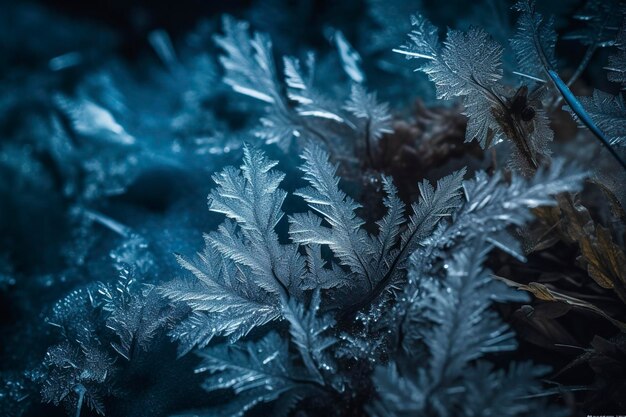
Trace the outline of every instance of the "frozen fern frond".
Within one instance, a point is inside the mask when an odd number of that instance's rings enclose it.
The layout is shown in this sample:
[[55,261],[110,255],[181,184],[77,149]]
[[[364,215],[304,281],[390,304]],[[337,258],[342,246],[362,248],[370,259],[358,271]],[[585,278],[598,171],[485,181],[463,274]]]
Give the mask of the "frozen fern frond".
[[305,117],[314,117],[322,119],[326,119],[341,123],[345,122],[344,118],[340,115],[335,102],[326,98],[319,93],[314,86],[315,66],[315,58],[313,54],[309,52],[303,68],[300,61],[292,57],[283,57],[284,66],[285,80],[287,88],[287,94],[288,98],[297,104],[295,108],[298,115]]
[[[519,296],[514,291],[491,278],[491,273],[481,265],[491,247],[480,237],[456,254],[447,263],[447,277],[442,281],[435,279],[415,277],[422,298],[419,302],[423,323],[416,331],[421,333],[421,341],[425,344],[428,360],[412,361],[414,368],[408,372],[401,372],[395,362],[377,369],[372,378],[379,397],[367,408],[371,416],[445,416],[449,415],[470,416],[483,413],[487,410],[495,415],[511,416],[524,415],[530,410],[543,416],[541,404],[521,397],[537,392],[539,385],[536,379],[547,371],[527,364],[512,366],[509,372],[494,371],[488,363],[480,361],[485,355],[514,349],[516,344],[511,331],[490,307],[494,301],[518,300]],[[478,395],[477,391],[496,380],[508,389],[496,391],[493,396]],[[509,390],[516,391],[513,396]]]
[[251,274],[250,281],[255,282],[259,287],[268,292],[284,298],[290,290],[295,290],[304,267],[304,262],[298,251],[297,246],[292,244],[280,245],[275,228],[283,216],[282,205],[287,193],[278,187],[285,175],[272,169],[278,162],[268,160],[262,152],[245,146],[243,164],[240,172],[232,168],[227,168],[219,174],[214,175],[213,179],[218,186],[209,194],[209,210],[223,214],[238,226],[238,231],[226,224],[220,228],[219,232],[206,235],[207,242],[223,256],[242,266],[249,268]]
[[349,101],[346,103],[345,108],[359,119],[364,119],[366,126],[365,130],[367,137],[371,137],[374,140],[379,140],[383,134],[392,132],[391,125],[391,116],[389,112],[389,107],[387,103],[379,103],[375,93],[369,93],[359,84],[353,84]]
[[409,58],[419,58],[427,60],[418,69],[426,74],[435,85],[437,90],[437,99],[452,99],[459,96],[465,107],[465,113],[469,119],[466,135],[466,141],[477,140],[485,148],[502,141],[502,131],[491,111],[492,105],[500,102],[498,83],[503,75],[501,64],[503,49],[481,29],[471,29],[466,33],[450,29],[446,42],[440,47],[437,32],[437,28],[422,16],[418,15],[412,17],[413,30],[408,34],[410,42],[395,51],[405,55]]
[[232,261],[225,259],[211,246],[207,246],[202,254],[198,254],[195,261],[179,258],[180,265],[193,274],[196,279],[192,282],[175,280],[160,287],[160,291],[172,301],[183,302],[193,310],[190,316],[184,320],[172,332],[172,336],[180,342],[179,353],[185,354],[195,347],[204,347],[216,336],[228,336],[234,341],[250,332],[254,328],[276,319],[280,316],[280,309],[277,298],[258,288],[253,282],[247,281],[247,277]]
[[[224,35],[215,37],[216,43],[227,53],[220,58],[225,71],[224,81],[237,92],[259,100],[266,103],[265,113],[261,118],[261,127],[255,130],[255,135],[268,143],[274,143],[286,151],[294,137],[312,139],[323,143],[330,149],[338,153],[353,148],[370,152],[371,142],[376,142],[383,134],[391,131],[388,105],[378,102],[374,94],[369,94],[358,84],[364,80],[364,74],[357,64],[360,58],[340,32],[335,33],[334,38],[344,69],[355,85],[348,101],[344,102],[349,91],[334,91],[330,94],[324,94],[315,84],[315,56],[309,52],[303,61],[286,55],[279,61],[274,59],[270,39],[256,32],[251,38],[248,24],[226,17],[224,21]],[[282,62],[282,72],[278,68]]]
[[280,317],[281,306],[292,296],[299,294],[307,266],[295,244],[280,244],[275,228],[283,215],[281,207],[287,192],[278,187],[284,175],[272,169],[277,162],[268,160],[262,152],[245,146],[243,164],[240,171],[229,167],[212,177],[218,186],[209,194],[209,207],[211,211],[223,214],[228,218],[215,232],[205,235],[206,249],[195,262],[178,257],[180,264],[197,278],[191,284],[175,281],[165,285],[161,291],[171,300],[185,302],[194,312],[173,333],[174,337],[182,341],[182,353],[186,352],[196,345],[206,346],[214,336],[227,336],[233,341],[247,335],[252,329]]
[[463,184],[463,177],[466,171],[463,169],[443,178],[437,182],[436,188],[426,181],[419,184],[421,199],[411,205],[411,209],[413,213],[410,217],[406,228],[401,235],[401,242],[408,244],[408,249],[403,249],[410,254],[427,238],[428,238],[439,224],[441,219],[452,215],[462,204],[462,196],[460,184]]
[[[626,106],[623,99],[620,95],[615,96],[595,89],[591,97],[577,97],[586,112],[596,125],[606,136],[610,145],[622,146],[626,146]],[[581,127],[586,127],[579,119],[579,115],[568,106],[563,108],[570,112]]]
[[[425,252],[421,251],[415,255],[423,259],[428,259],[425,253],[433,254],[439,248],[451,245],[458,237],[467,240],[484,235],[492,244],[522,259],[514,240],[507,239],[500,241],[503,232],[510,226],[520,226],[534,218],[530,209],[543,206],[551,206],[556,204],[555,196],[560,193],[575,192],[581,189],[587,173],[574,166],[565,166],[563,159],[555,159],[551,167],[540,169],[534,177],[529,180],[515,174],[508,185],[504,181],[501,172],[489,177],[483,172],[476,173],[475,178],[464,182],[465,203],[455,213],[451,222],[442,225],[431,238]],[[504,244],[507,240],[510,244]]]
[[489,245],[482,244],[480,237],[470,248],[456,253],[448,265],[446,278],[443,284],[436,281],[422,280],[422,294],[428,306],[425,313],[427,320],[433,324],[432,328],[425,327],[423,338],[430,354],[429,371],[435,384],[446,384],[463,375],[464,368],[472,361],[488,353],[515,349],[516,345],[513,335],[508,328],[489,307],[494,300],[504,301],[519,300],[519,296],[505,285],[492,279],[490,271],[483,268],[486,255],[491,249]]
[[408,35],[410,42],[393,51],[405,55],[410,58],[422,58],[430,60],[436,60],[440,51],[438,32],[436,27],[422,15],[412,15],[411,22],[412,29]]
[[310,213],[294,215],[290,217],[290,236],[296,243],[329,245],[342,264],[357,272],[361,278],[371,281],[368,272],[366,257],[373,254],[372,248],[367,245],[369,237],[362,227],[364,221],[357,216],[355,210],[361,206],[337,187],[340,180],[336,176],[336,167],[331,164],[326,153],[316,146],[310,145],[304,151],[302,155],[305,162],[302,168],[305,180],[310,183],[311,187],[300,190],[295,194],[304,198],[312,209],[321,214],[330,224],[331,228],[323,227],[320,218],[314,216]]
[[104,415],[103,398],[112,393],[111,382],[114,359],[105,352],[96,346],[83,347],[66,343],[51,347],[47,352],[44,362],[47,372],[41,391],[42,397],[45,402],[51,402],[58,406],[61,402],[66,406],[69,415],[80,416],[83,404],[87,404],[88,407],[100,415]]
[[120,271],[120,277],[115,285],[100,284],[98,291],[103,299],[103,310],[107,313],[106,326],[118,336],[120,342],[110,342],[115,351],[127,360],[131,360],[139,350],[147,351],[151,343],[159,331],[168,327],[172,317],[172,309],[158,293],[155,287],[150,285],[140,288],[136,280],[134,271],[129,268]]
[[516,10],[521,13],[518,19],[516,33],[511,40],[511,45],[515,53],[518,65],[518,72],[522,75],[530,76],[532,78],[547,81],[546,74],[548,70],[555,69],[556,65],[555,48],[557,39],[557,35],[554,28],[554,22],[552,18],[546,20],[542,15],[536,12],[536,6],[534,0],[520,0],[512,7]]
[[271,41],[265,34],[255,33],[252,39],[248,34],[249,24],[243,21],[237,21],[229,16],[224,16],[223,21],[224,36],[216,35],[213,40],[227,53],[220,57],[220,61],[226,72],[224,82],[240,93],[268,103],[275,103],[281,100],[281,95],[271,48]]
[[[411,216],[406,217],[404,205],[398,197],[396,189],[388,178],[383,179],[387,195],[384,202],[389,211],[378,223],[379,231],[374,237],[363,229],[364,222],[354,211],[360,206],[340,189],[335,166],[330,163],[328,155],[317,146],[310,144],[304,150],[304,178],[311,186],[297,192],[319,216],[310,212],[293,214],[289,219],[289,235],[293,243],[280,243],[275,229],[283,215],[281,207],[287,193],[278,187],[284,175],[273,170],[276,163],[267,159],[261,151],[244,147],[244,161],[240,171],[228,167],[214,176],[217,187],[209,195],[209,210],[223,214],[228,218],[217,230],[205,236],[206,248],[194,262],[179,257],[180,264],[196,277],[191,282],[176,280],[161,287],[161,292],[171,300],[184,303],[193,311],[171,334],[181,341],[181,350],[184,354],[195,346],[206,346],[214,336],[227,336],[233,342],[246,335],[253,329],[279,318],[298,317],[293,303],[302,301],[304,290],[332,289],[334,294],[346,293],[344,297],[335,297],[340,305],[353,312],[368,305],[403,275],[408,257],[433,231],[443,218],[450,215],[461,203],[462,170],[440,180],[435,188],[426,181],[420,184],[421,199],[413,204]],[[324,245],[335,255],[329,260],[321,256]],[[311,322],[322,331],[327,325]],[[332,366],[325,359],[323,368]]]
[[98,337],[97,324],[100,309],[96,291],[88,288],[76,290],[56,303],[47,322],[61,329],[63,342],[49,348],[44,359],[45,374],[42,380],[41,394],[45,402],[51,402],[57,405],[63,402],[70,415],[80,416],[83,403],[99,414],[104,414],[103,398],[112,394],[112,381],[115,359],[108,354]]
[[437,373],[448,372],[458,374],[465,364],[485,353],[516,349],[516,345],[512,335],[496,314],[487,309],[493,301],[526,301],[525,297],[493,280],[489,271],[484,270],[481,265],[492,245],[483,243],[485,237],[480,237],[466,239],[468,249],[462,247],[451,262],[446,262],[447,278],[443,284],[435,277],[424,272],[422,265],[423,259],[419,251],[413,256],[409,276],[409,284],[406,288],[414,292],[407,316],[407,325],[401,329],[399,342],[406,353],[411,354],[419,351],[421,342],[425,344],[431,356],[431,366]]
[[[309,213],[290,216],[290,235],[293,241],[306,245],[327,245],[342,265],[349,269],[353,283],[350,289],[353,297],[360,293],[361,300],[352,306],[357,309],[363,307],[384,291],[390,283],[400,277],[409,255],[425,237],[429,236],[442,218],[450,214],[460,202],[460,188],[464,171],[459,171],[439,181],[436,189],[426,181],[420,184],[421,199],[412,206],[413,214],[406,220],[404,205],[397,196],[397,191],[388,179],[383,180],[388,194],[385,203],[389,211],[378,224],[380,229],[377,236],[370,236],[362,227],[364,223],[354,212],[360,206],[337,187],[339,180],[335,175],[337,167],[330,163],[327,154],[315,145],[308,145],[302,153],[304,178],[311,186],[297,192],[319,216]],[[405,225],[404,230],[400,234],[400,227]],[[322,220],[330,226],[322,225]]]
[[283,307],[283,315],[290,324],[290,332],[294,343],[297,347],[308,371],[315,379],[319,384],[324,384],[324,377],[320,371],[323,369],[324,373],[336,371],[336,367],[331,357],[327,354],[326,350],[337,342],[336,338],[323,334],[335,325],[334,319],[329,315],[320,315],[319,309],[320,305],[320,291],[316,289],[313,293],[308,310],[303,305],[295,300],[291,300],[288,304]]
[[555,160],[550,169],[540,169],[532,179],[528,180],[518,175],[514,175],[510,183],[506,183],[500,172],[489,178],[484,172],[476,173],[474,179],[463,182],[464,202],[454,214],[449,222],[441,222],[436,229],[411,256],[411,271],[407,285],[404,286],[396,304],[389,314],[392,318],[387,319],[391,327],[398,328],[398,343],[407,352],[417,352],[415,342],[424,339],[419,330],[423,325],[423,310],[418,300],[422,300],[421,282],[429,277],[436,278],[438,261],[445,258],[447,250],[451,248],[465,247],[478,239],[484,239],[492,245],[524,261],[524,254],[518,241],[509,234],[509,228],[522,225],[533,219],[531,208],[556,204],[555,195],[566,192],[573,192],[581,190],[586,173],[570,166],[564,166],[562,160]]
[[[474,180],[469,180],[464,183],[464,188],[466,203],[458,214],[469,212],[477,213],[486,210],[482,214],[486,219],[491,216],[493,222],[505,221],[513,224],[520,225],[533,217],[529,209],[538,207],[556,205],[555,195],[567,192],[575,192],[581,189],[587,173],[570,164],[566,165],[564,159],[555,159],[550,167],[540,169],[533,178],[527,180],[518,175],[514,175],[508,185],[502,186],[503,179],[501,173],[488,178],[484,172],[477,173]],[[485,213],[487,208],[494,210],[489,214]]]
[[[377,391],[378,399],[367,406],[368,414],[373,417],[445,417],[453,415],[461,417],[490,416],[517,417],[535,415],[558,417],[563,417],[567,415],[562,409],[549,405],[533,396],[541,392],[542,386],[539,379],[547,374],[547,369],[527,362],[513,363],[508,370],[496,369],[489,362],[479,361],[474,365],[466,370],[463,386],[450,387],[451,395],[441,395],[442,399],[428,397],[429,385],[423,386],[421,377],[414,375],[401,375],[396,364],[392,363],[385,367],[377,367],[373,378]],[[453,393],[457,390],[466,390],[466,393]],[[438,402],[429,405],[429,400]]]
[[[288,343],[276,333],[271,332],[258,342],[251,342],[235,345],[224,344],[202,350],[197,353],[203,359],[196,372],[210,372],[211,374],[203,384],[209,390],[228,389],[233,389],[236,395],[253,390],[262,391],[257,394],[264,401],[270,401],[292,386],[289,382],[290,370],[285,368],[289,362]],[[260,393],[266,393],[265,397]],[[274,389],[268,390],[269,386]]]
[[553,135],[536,93],[531,95],[525,85],[515,92],[501,84],[503,76],[502,61],[503,48],[490,37],[484,30],[472,28],[466,33],[455,30],[448,30],[447,38],[443,45],[439,44],[436,28],[422,16],[412,16],[414,30],[409,33],[409,43],[393,51],[405,55],[410,59],[422,59],[426,61],[417,69],[427,74],[435,85],[438,99],[453,99],[458,97],[464,105],[464,113],[468,118],[466,141],[477,140],[485,149],[507,138],[515,145],[514,163],[522,169],[536,168],[542,158],[549,154],[547,146]]
[[551,405],[539,399],[534,399],[536,395],[542,392],[541,378],[549,372],[549,368],[532,364],[531,362],[514,362],[506,369],[497,369],[490,363],[482,361],[467,371],[468,391],[464,404],[467,416],[479,415],[518,416],[537,415],[557,417],[563,417],[567,415],[566,411],[557,406]]
[[323,259],[322,254],[321,245],[317,244],[312,244],[305,247],[306,255],[306,270],[303,276],[303,279],[300,285],[303,290],[322,289],[329,289],[348,285],[350,282],[347,276],[341,268]]
[[230,417],[241,416],[259,404],[277,400],[275,411],[279,411],[282,403],[288,404],[287,412],[302,398],[308,396],[319,396],[324,393],[324,387],[308,376],[306,371],[292,364],[287,341],[274,332],[270,332],[259,341],[235,345],[224,344],[202,350],[197,353],[203,360],[196,372],[207,372],[211,374],[205,381],[203,385],[207,391],[231,390],[234,396],[223,405],[204,410],[201,415]]
[[375,93],[368,93],[362,85],[354,83],[352,87],[349,101],[345,104],[345,109],[354,115],[357,119],[358,127],[364,140],[366,149],[366,155],[372,162],[374,158],[374,154],[378,149],[378,142],[384,134],[392,132],[391,120],[391,116],[389,112],[389,107],[387,103],[379,103]]
[[255,133],[268,143],[275,143],[284,149],[288,148],[292,138],[304,135],[326,142],[332,131],[323,123],[313,126],[311,118],[337,124],[346,122],[341,114],[341,106],[319,93],[313,86],[315,58],[310,53],[303,67],[297,58],[284,57],[284,78],[278,74],[276,62],[273,55],[271,42],[267,35],[256,33],[250,38],[248,23],[237,21],[227,15],[223,20],[224,35],[214,37],[217,44],[227,53],[219,58],[225,70],[224,82],[230,86],[237,92],[259,100],[269,105],[266,113],[261,119],[262,127]]
[[226,54],[219,57],[225,72],[223,81],[235,91],[263,102],[270,105],[267,115],[261,120],[264,127],[258,134],[268,143],[275,143],[287,150],[297,126],[294,122],[294,115],[283,92],[283,86],[278,78],[277,72],[270,40],[267,35],[255,32],[252,38],[249,34],[249,23],[236,20],[229,16],[224,16],[223,21],[224,36],[218,35],[214,36],[215,43],[224,50]]

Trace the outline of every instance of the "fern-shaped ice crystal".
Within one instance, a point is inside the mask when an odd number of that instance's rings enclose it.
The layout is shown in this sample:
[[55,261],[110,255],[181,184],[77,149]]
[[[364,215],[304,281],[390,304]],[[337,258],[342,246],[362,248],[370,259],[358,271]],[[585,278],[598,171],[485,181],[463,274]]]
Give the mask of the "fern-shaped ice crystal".
[[[209,209],[225,215],[227,219],[217,230],[205,236],[206,248],[194,261],[179,257],[180,264],[196,277],[192,281],[174,280],[160,289],[170,300],[182,302],[191,308],[192,312],[172,333],[180,341],[183,354],[195,346],[206,346],[214,336],[227,336],[234,342],[257,327],[279,318],[293,319],[296,310],[292,303],[302,301],[304,291],[326,289],[346,295],[337,297],[340,309],[357,310],[368,305],[403,274],[408,257],[435,228],[442,218],[451,214],[461,202],[461,182],[464,171],[459,171],[439,181],[436,188],[426,181],[420,184],[421,199],[412,205],[411,216],[405,217],[405,207],[390,179],[384,179],[388,212],[378,223],[379,234],[369,235],[363,227],[364,222],[355,212],[359,205],[339,188],[335,165],[330,162],[327,154],[315,145],[308,145],[302,153],[304,178],[311,186],[296,192],[314,212],[296,213],[289,217],[289,235],[292,242],[281,243],[275,230],[283,215],[281,206],[287,193],[278,186],[284,175],[272,169],[277,163],[268,160],[262,152],[245,147],[242,170],[227,168],[213,177],[218,186],[209,195]],[[322,256],[324,245],[334,254],[331,260]]]
[[[369,414],[373,416],[448,416],[453,409],[457,416],[490,415],[512,416],[523,415],[531,410],[550,413],[538,404],[521,397],[538,392],[540,387],[536,378],[547,371],[526,363],[512,365],[508,371],[494,371],[492,365],[482,359],[488,353],[514,349],[516,344],[508,327],[490,307],[494,300],[519,299],[514,291],[491,278],[490,272],[481,266],[490,247],[483,239],[478,239],[453,256],[447,263],[447,277],[443,282],[435,279],[421,279],[418,284],[423,298],[419,301],[423,318],[422,326],[416,329],[426,346],[428,359],[414,364],[412,369],[400,371],[399,366],[393,362],[385,366],[378,367],[373,377],[378,396],[368,408]],[[488,387],[491,391],[480,391]]]
[[503,48],[482,29],[473,28],[465,33],[455,30],[449,30],[445,42],[441,45],[438,39],[437,28],[422,16],[418,15],[411,18],[414,29],[409,34],[409,42],[394,51],[404,55],[410,59],[421,59],[426,61],[417,69],[428,75],[429,79],[435,84],[438,98],[447,100],[457,98],[461,100],[465,108],[464,113],[468,118],[466,141],[477,140],[483,148],[487,148],[508,138],[515,146],[516,152],[515,159],[522,168],[536,168],[539,164],[539,159],[548,154],[547,143],[552,140],[553,135],[544,112],[540,109],[540,103],[535,99],[532,115],[525,116],[522,108],[517,109],[518,96],[528,96],[528,90],[519,89],[516,95],[501,84],[503,76],[502,61]]

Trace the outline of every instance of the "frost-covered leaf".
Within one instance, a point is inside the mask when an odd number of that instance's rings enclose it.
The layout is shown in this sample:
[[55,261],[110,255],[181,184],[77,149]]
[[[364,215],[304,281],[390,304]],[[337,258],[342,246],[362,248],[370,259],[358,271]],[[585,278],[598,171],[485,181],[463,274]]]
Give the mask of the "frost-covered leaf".
[[219,58],[226,73],[223,81],[237,92],[259,100],[267,104],[266,114],[261,117],[261,127],[255,130],[256,135],[269,143],[275,143],[284,150],[288,149],[292,138],[303,136],[327,142],[333,131],[319,121],[340,124],[346,123],[341,111],[340,103],[324,96],[313,86],[315,61],[313,54],[309,54],[303,66],[298,59],[284,56],[284,80],[279,75],[273,54],[271,42],[268,36],[257,32],[251,37],[249,33],[249,24],[227,16],[223,20],[224,35],[214,36],[216,43],[227,53]]
[[[419,335],[413,339],[412,352],[420,348],[416,344],[424,344],[428,357],[418,362],[410,362],[413,366],[400,368],[393,361],[386,366],[379,366],[374,373],[373,380],[378,396],[366,407],[369,414],[376,417],[403,416],[449,416],[452,411],[459,416],[473,416],[481,414],[486,410],[505,416],[525,415],[530,410],[543,410],[548,415],[553,415],[553,410],[542,407],[542,402],[523,397],[539,390],[538,377],[546,373],[545,369],[528,364],[513,364],[508,372],[496,371],[485,361],[475,362],[487,354],[514,349],[516,345],[513,335],[509,328],[490,307],[494,301],[518,300],[519,296],[515,292],[493,279],[490,272],[482,266],[491,247],[478,237],[447,260],[447,276],[442,280],[417,276],[413,280],[419,288],[419,298],[413,300],[413,308],[421,317],[421,324],[413,323],[413,330]],[[494,393],[485,397],[484,392]]]
[[536,11],[536,6],[534,0],[520,0],[512,7],[520,13],[517,24],[516,33],[510,43],[515,53],[518,65],[518,72],[533,77],[546,80],[546,71],[556,68],[555,48],[557,39],[557,35],[554,28],[554,22],[553,18],[545,19],[541,14]]
[[438,99],[450,99],[460,95],[463,99],[465,113],[469,119],[466,134],[466,141],[470,141],[475,138],[485,148],[491,144],[501,142],[501,130],[491,110],[493,103],[497,101],[492,90],[497,82],[502,78],[501,59],[503,49],[489,38],[486,32],[476,29],[472,29],[466,34],[451,30],[445,43],[445,48],[440,59],[426,64],[423,70],[436,85]]
[[[345,109],[353,114],[362,124],[361,128],[366,142],[366,146],[376,146],[383,134],[392,133],[391,116],[389,112],[389,107],[387,103],[379,103],[375,93],[368,93],[362,85],[358,84],[353,84],[349,101],[345,104]],[[371,149],[372,152],[376,149]]]
[[102,284],[98,290],[104,301],[103,309],[108,313],[106,324],[108,328],[114,331],[119,338],[119,342],[111,342],[111,346],[123,357],[128,360],[139,350],[147,351],[152,341],[160,330],[167,328],[172,318],[173,310],[159,294],[154,286],[150,285],[140,288],[136,281],[135,274],[131,267],[120,272],[120,278],[114,286]]
[[313,54],[309,52],[304,69],[299,60],[291,57],[283,57],[285,72],[285,82],[287,86],[287,97],[297,103],[295,109],[298,115],[305,117],[312,117],[331,120],[341,124],[345,122],[343,116],[339,114],[339,110],[335,101],[326,98],[318,92],[314,86],[315,58]]
[[430,376],[435,384],[450,382],[462,375],[465,368],[469,362],[487,353],[516,349],[516,344],[512,333],[496,314],[488,309],[493,300],[518,299],[517,294],[509,288],[493,279],[490,271],[483,268],[482,264],[491,248],[478,240],[469,248],[456,253],[448,264],[447,275],[443,288],[436,282],[424,282],[423,296],[428,304],[427,319],[435,324],[432,330],[426,330],[423,339],[427,345],[430,355],[429,370]]
[[502,129],[494,116],[492,107],[504,104],[499,97],[499,83],[503,75],[501,63],[503,50],[484,30],[472,28],[466,33],[454,30],[450,30],[442,48],[439,44],[436,27],[420,15],[412,17],[413,31],[409,33],[410,43],[394,51],[405,55],[409,58],[421,58],[427,61],[418,68],[435,84],[438,99],[453,99],[460,96],[465,108],[464,114],[469,118],[465,141],[477,140],[485,148],[501,141],[503,137]]
[[438,59],[426,63],[423,70],[437,86],[438,99],[448,99],[458,96],[467,96],[474,93],[480,93],[480,87],[487,88],[501,80],[503,73],[501,63],[503,48],[491,39],[487,33],[479,29],[471,29],[467,32],[450,31],[444,43],[444,48]]
[[230,261],[221,257],[217,251],[208,246],[195,262],[179,258],[181,265],[195,276],[195,282],[175,280],[161,287],[160,291],[172,301],[185,302],[194,312],[173,330],[172,335],[180,341],[179,351],[184,354],[196,346],[204,347],[216,336],[228,336],[234,341],[250,332],[254,328],[276,319],[281,315],[276,298],[255,286],[252,282],[247,281],[241,270]]
[[514,148],[512,165],[522,171],[534,171],[549,154],[548,144],[553,136],[547,116],[542,107],[540,88],[530,93],[527,86],[520,87],[516,92],[502,84],[503,75],[502,62],[503,48],[482,29],[470,28],[466,33],[456,30],[449,30],[444,44],[439,46],[436,28],[423,17],[418,15],[411,18],[415,29],[409,33],[409,43],[394,51],[404,55],[409,59],[418,58],[426,61],[417,69],[424,72],[435,85],[438,98],[445,100],[459,98],[464,106],[464,113],[468,118],[466,133],[466,141],[477,140],[484,149],[499,143],[506,138],[514,144]]
[[355,210],[360,207],[356,202],[338,188],[339,179],[335,176],[336,168],[328,161],[328,155],[317,146],[309,145],[304,149],[302,156],[305,162],[302,168],[304,175],[304,179],[310,183],[311,187],[300,190],[295,194],[303,197],[311,209],[320,214],[330,224],[330,228],[309,221],[304,229],[300,221],[303,217],[290,218],[290,236],[296,243],[305,244],[327,244],[343,264],[359,274],[360,278],[370,280],[366,257],[370,254],[371,248],[368,243],[372,240],[361,227],[365,223],[356,215]]
[[324,378],[322,373],[331,372],[336,372],[335,365],[326,350],[337,342],[336,338],[324,334],[335,325],[334,319],[329,315],[324,315],[319,312],[320,302],[320,290],[316,289],[313,293],[309,306],[306,308],[298,301],[292,300],[283,307],[283,315],[290,324],[290,331],[292,338],[300,353],[305,365],[312,377],[316,379],[319,383],[324,383]]
[[339,54],[339,57],[344,71],[354,83],[363,83],[365,80],[365,75],[362,69],[362,59],[360,55],[348,41],[341,31],[337,31],[333,34],[332,39]]
[[44,362],[47,373],[42,386],[41,393],[44,402],[51,402],[57,405],[64,403],[73,414],[72,408],[76,410],[75,415],[80,415],[83,403],[100,415],[104,415],[104,408],[103,401],[104,397],[111,394],[111,379],[113,375],[113,369],[114,359],[99,347],[94,345],[80,347],[67,342],[48,348]]
[[203,359],[196,372],[210,372],[202,386],[209,392],[219,390],[230,389],[236,394],[231,401],[226,401],[223,405],[207,410],[207,415],[216,416],[241,416],[258,404],[273,401],[292,391],[297,391],[302,395],[320,395],[320,391],[313,380],[309,380],[291,365],[287,342],[275,332],[270,332],[259,341],[236,345],[224,344],[202,350],[197,353]]
[[280,245],[275,229],[283,214],[281,207],[287,192],[278,187],[285,175],[271,169],[277,164],[268,160],[262,152],[246,147],[244,151],[244,161],[240,173],[232,168],[228,168],[212,177],[218,186],[209,196],[209,207],[212,211],[224,214],[229,218],[235,221],[241,233],[240,238],[234,228],[221,227],[219,232],[206,235],[207,243],[234,262],[249,267],[254,275],[255,282],[266,290],[280,295],[298,280],[304,267],[303,259],[299,256],[296,245]]
[[275,103],[281,100],[280,95],[280,85],[277,77],[275,65],[271,47],[271,41],[267,35],[256,33],[250,38],[249,31],[249,23],[242,21],[238,21],[229,16],[224,16],[223,21],[224,35],[215,35],[214,40],[227,54],[220,57],[220,62],[227,72],[223,81],[237,92],[268,103]]

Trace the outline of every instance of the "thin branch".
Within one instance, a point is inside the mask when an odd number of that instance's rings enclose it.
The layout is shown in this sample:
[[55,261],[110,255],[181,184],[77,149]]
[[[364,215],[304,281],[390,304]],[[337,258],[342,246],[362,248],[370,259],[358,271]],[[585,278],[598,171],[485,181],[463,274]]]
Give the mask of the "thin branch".
[[592,119],[579,101],[555,71],[549,69],[548,73],[557,88],[560,92],[564,99],[578,118],[596,137],[607,149],[618,162],[625,171],[626,169],[626,163],[612,147],[607,137]]

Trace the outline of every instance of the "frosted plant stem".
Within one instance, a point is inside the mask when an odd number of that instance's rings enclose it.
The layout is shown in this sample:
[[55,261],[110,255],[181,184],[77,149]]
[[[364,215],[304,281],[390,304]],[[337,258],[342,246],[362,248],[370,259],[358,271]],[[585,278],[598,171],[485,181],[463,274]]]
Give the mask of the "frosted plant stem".
[[81,383],[80,385],[75,388],[75,390],[78,394],[78,398],[76,412],[75,417],[80,417],[83,402],[86,389],[85,388]]
[[117,234],[123,237],[128,237],[132,231],[128,227],[105,215],[101,213],[95,211],[89,210],[85,210],[84,214],[91,220],[95,221],[99,223]]
[[561,93],[564,99],[579,119],[598,139],[618,162],[625,171],[626,169],[626,163],[617,153],[610,144],[610,143],[606,136],[592,119],[579,101],[555,71],[549,69],[548,73],[554,83]]
[[[588,65],[591,59],[597,48],[596,45],[590,45],[587,49],[584,57],[572,76],[569,79],[566,84],[568,88],[572,86],[576,80],[577,80]],[[550,106],[553,109],[557,109],[563,100],[564,99],[563,95],[559,95],[553,102],[554,104]]]
[[571,87],[573,83],[577,80],[588,65],[597,48],[596,44],[590,45],[587,49],[585,54],[581,62],[574,73],[567,82],[567,87]]

